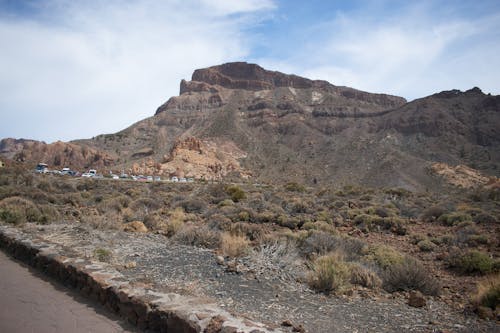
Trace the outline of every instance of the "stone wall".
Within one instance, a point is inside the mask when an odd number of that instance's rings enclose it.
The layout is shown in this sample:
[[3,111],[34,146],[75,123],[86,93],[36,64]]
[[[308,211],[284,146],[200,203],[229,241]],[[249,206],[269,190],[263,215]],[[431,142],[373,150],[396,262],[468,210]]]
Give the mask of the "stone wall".
[[83,295],[101,303],[111,311],[120,315],[141,329],[152,331],[174,333],[195,333],[199,332],[216,333],[257,333],[282,332],[277,328],[271,329],[261,324],[244,319],[237,318],[214,304],[198,298],[171,293],[163,293],[147,288],[135,285],[126,280],[124,276],[108,264],[99,262],[94,262],[73,256],[66,250],[57,245],[31,239],[21,231],[17,229],[0,225],[0,248],[15,258],[33,267],[67,286],[76,289]]

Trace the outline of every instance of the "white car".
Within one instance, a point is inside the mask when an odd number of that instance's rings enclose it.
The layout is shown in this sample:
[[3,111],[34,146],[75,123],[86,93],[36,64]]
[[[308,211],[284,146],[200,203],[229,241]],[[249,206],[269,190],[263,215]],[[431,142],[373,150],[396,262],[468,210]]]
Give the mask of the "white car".
[[173,182],[179,182],[179,181],[178,177],[174,176],[171,178],[172,183]]
[[87,172],[85,173],[84,173],[80,176],[83,177],[89,178],[94,177],[94,174],[92,174]]

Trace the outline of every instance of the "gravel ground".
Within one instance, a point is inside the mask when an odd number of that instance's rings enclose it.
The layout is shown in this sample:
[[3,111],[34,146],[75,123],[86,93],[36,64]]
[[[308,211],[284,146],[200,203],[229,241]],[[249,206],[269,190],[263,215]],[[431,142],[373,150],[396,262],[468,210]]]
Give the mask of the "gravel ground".
[[97,248],[106,249],[112,252],[111,263],[117,266],[130,280],[162,289],[209,298],[216,301],[220,306],[233,313],[278,327],[285,320],[289,320],[297,329],[300,325],[308,332],[500,332],[499,322],[479,320],[476,316],[459,313],[437,299],[429,299],[425,308],[414,308],[407,305],[404,295],[375,294],[371,293],[367,297],[361,289],[348,297],[325,296],[311,291],[294,277],[269,251],[233,262],[226,260],[222,265],[211,250],[181,245],[172,241],[161,235],[149,234],[134,234],[115,231],[98,231],[79,224],[73,225],[54,224],[47,226],[28,225],[24,230],[36,237],[63,245],[82,256],[91,257]]

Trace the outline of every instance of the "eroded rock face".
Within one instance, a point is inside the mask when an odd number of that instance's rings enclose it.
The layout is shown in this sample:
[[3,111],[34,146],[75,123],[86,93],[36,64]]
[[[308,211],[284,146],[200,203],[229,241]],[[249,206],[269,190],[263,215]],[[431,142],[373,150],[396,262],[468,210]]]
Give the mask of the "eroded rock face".
[[164,161],[161,165],[162,174],[166,174],[172,176],[185,177],[199,179],[214,180],[221,179],[229,173],[239,173],[241,177],[248,178],[251,174],[242,168],[238,160],[246,156],[234,143],[228,141],[217,143],[209,141],[203,141],[194,137],[187,138],[178,140],[174,145],[170,153],[170,156],[166,157]]
[[479,186],[486,185],[490,180],[490,178],[485,176],[478,171],[464,165],[451,166],[444,163],[434,163],[431,167],[431,171],[436,174],[440,176],[447,182],[452,185],[459,187],[466,188],[474,188]]
[[49,164],[51,168],[59,169],[65,167],[70,167],[78,169],[93,168],[101,168],[110,166],[114,164],[114,157],[108,153],[97,149],[70,143],[58,141],[50,144],[43,142],[31,140],[17,139],[8,138],[0,141],[0,154],[15,161],[33,164],[41,162]]

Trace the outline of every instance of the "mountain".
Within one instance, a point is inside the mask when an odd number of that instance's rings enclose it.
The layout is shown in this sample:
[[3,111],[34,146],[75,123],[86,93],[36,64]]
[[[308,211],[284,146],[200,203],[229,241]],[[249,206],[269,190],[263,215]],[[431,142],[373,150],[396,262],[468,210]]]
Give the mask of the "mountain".
[[[210,179],[218,179],[230,177],[250,178],[256,182],[284,182],[295,181],[308,184],[364,184],[370,186],[388,186],[412,189],[430,189],[439,185],[439,179],[431,166],[437,162],[452,165],[466,165],[490,176],[500,176],[500,96],[486,95],[476,88],[463,92],[457,90],[445,91],[407,103],[402,97],[364,92],[352,88],[333,85],[325,81],[314,80],[267,70],[255,64],[237,62],[195,70],[190,81],[181,80],[180,95],[169,99],[157,109],[155,115],[114,134],[101,135],[89,140],[78,140],[68,144],[103,156],[103,167],[138,173],[173,175]],[[10,146],[4,140],[0,145],[0,154]],[[18,154],[29,148],[12,149]]]

